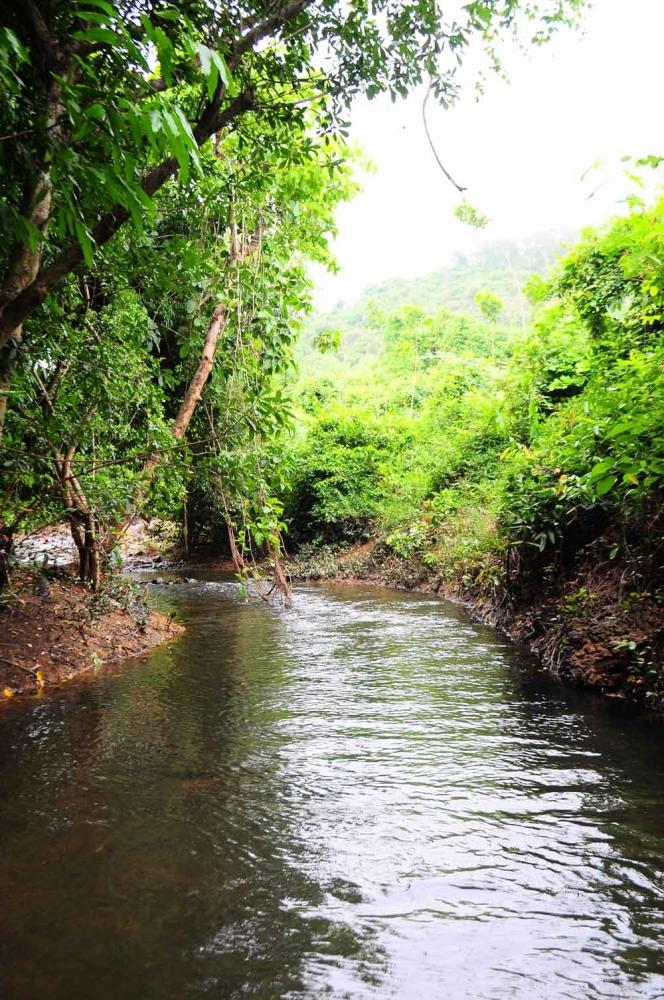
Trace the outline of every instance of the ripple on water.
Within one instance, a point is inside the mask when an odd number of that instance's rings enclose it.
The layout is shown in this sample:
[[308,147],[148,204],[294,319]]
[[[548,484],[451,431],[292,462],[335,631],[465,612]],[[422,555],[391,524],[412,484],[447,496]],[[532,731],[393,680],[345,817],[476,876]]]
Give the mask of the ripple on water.
[[200,997],[369,998],[506,1000],[664,997],[664,761],[661,729],[593,698],[564,690],[538,674],[500,636],[471,623],[461,611],[429,597],[364,588],[301,587],[291,610],[245,601],[234,581],[209,579],[153,591],[162,607],[174,610],[190,627],[181,639],[141,660],[26,705],[10,706],[0,721],[2,780],[0,968],[7,998],[183,999]]

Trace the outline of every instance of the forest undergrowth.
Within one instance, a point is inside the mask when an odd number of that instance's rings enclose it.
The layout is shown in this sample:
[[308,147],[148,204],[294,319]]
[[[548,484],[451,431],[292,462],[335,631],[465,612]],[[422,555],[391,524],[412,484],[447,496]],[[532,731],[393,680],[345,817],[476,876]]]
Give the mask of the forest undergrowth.
[[[350,110],[358,96],[402,98],[422,87],[447,108],[470,82],[456,72],[463,62],[501,71],[497,41],[509,37],[537,47],[560,29],[578,24],[584,0],[564,0],[550,12],[529,1],[466,4],[451,21],[438,6],[396,3],[389,18],[344,4],[296,0],[268,12],[263,4],[170,6],[161,2],[37,3],[11,6],[0,22],[0,174],[4,185],[0,217],[0,595],[17,584],[16,541],[50,526],[68,526],[83,594],[104,594],[118,576],[124,535],[138,516],[177,523],[184,553],[205,545],[228,555],[245,578],[262,562],[287,591],[280,563],[286,552],[336,565],[337,552],[370,544],[372,562],[439,589],[462,593],[515,621],[530,608],[547,617],[532,639],[561,674],[572,661],[575,631],[596,637],[590,624],[612,620],[605,661],[616,662],[614,690],[637,689],[649,704],[660,699],[662,576],[664,207],[630,199],[626,216],[583,238],[549,278],[532,278],[521,292],[530,256],[536,272],[551,255],[551,236],[539,247],[495,248],[451,272],[381,287],[358,308],[319,320],[296,346],[312,306],[311,264],[336,268],[332,244],[337,208],[357,191],[354,168],[360,154],[347,143]],[[454,210],[460,221],[480,222],[483,214],[465,200]],[[661,159],[649,156],[630,171],[657,169]],[[403,302],[409,287],[420,300]]]
[[369,305],[364,322],[383,340],[379,351],[351,363],[332,358],[317,375],[309,354],[298,390],[302,428],[292,466],[292,485],[285,512],[295,556],[293,571],[310,577],[360,577],[433,590],[469,601],[482,615],[528,645],[560,676],[656,706],[664,703],[663,630],[664,345],[661,334],[664,303],[664,202],[648,208],[636,201],[628,214],[586,234],[546,278],[535,276],[526,285],[533,318],[526,329],[503,325],[499,298],[477,295],[480,318],[406,305],[385,314]]

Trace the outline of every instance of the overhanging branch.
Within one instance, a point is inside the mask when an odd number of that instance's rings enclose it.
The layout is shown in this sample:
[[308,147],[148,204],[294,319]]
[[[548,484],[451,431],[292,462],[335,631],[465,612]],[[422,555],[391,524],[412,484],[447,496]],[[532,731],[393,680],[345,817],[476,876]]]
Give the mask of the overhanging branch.
[[[0,350],[13,339],[15,333],[35,309],[39,307],[62,279],[83,261],[83,253],[79,241],[72,241],[54,262],[40,271],[32,282],[17,296],[5,306],[0,315]],[[219,110],[224,94],[224,88],[220,81],[215,93],[207,103],[192,133],[199,147],[214,134],[221,131],[239,116],[254,107],[252,90],[246,90],[232,101],[224,111]],[[233,45],[229,65],[232,71],[238,67],[243,55],[265,38],[297,16],[313,4],[314,0],[290,0],[241,36]],[[119,204],[103,215],[91,232],[94,245],[103,246],[130,217],[129,209]],[[178,172],[179,166],[175,157],[168,157],[146,173],[142,181],[143,190],[150,198],[173,176]],[[26,0],[28,7],[37,10],[33,0]]]
[[[0,350],[11,340],[14,332],[48,296],[58,283],[83,261],[83,252],[78,242],[72,242],[54,262],[39,273],[31,284],[19,295],[4,307],[0,320]],[[236,118],[253,107],[253,95],[249,90],[240,95],[222,112],[216,112],[212,105],[208,104],[193,132],[196,143],[200,146],[215,133],[223,130]],[[131,215],[125,206],[117,205],[101,218],[91,233],[94,244],[101,247],[110,240]],[[178,172],[179,166],[175,157],[169,157],[146,173],[140,185],[150,198],[173,176]]]
[[422,106],[422,118],[426,136],[437,164],[449,182],[462,194],[467,188],[457,183],[441,161],[429,130],[426,114],[427,103],[432,90],[432,84],[430,84],[427,90]]

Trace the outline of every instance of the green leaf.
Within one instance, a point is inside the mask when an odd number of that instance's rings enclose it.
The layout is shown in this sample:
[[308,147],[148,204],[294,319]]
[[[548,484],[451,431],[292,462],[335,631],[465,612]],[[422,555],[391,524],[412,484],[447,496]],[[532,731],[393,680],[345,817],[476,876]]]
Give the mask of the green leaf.
[[174,110],[181,127],[181,134],[185,140],[189,148],[189,154],[196,168],[201,176],[203,172],[198,152],[198,147],[189,123],[181,108],[177,105]]
[[156,45],[159,63],[164,80],[169,88],[173,83],[173,47],[171,41],[161,27],[156,27],[154,30],[154,44]]
[[95,103],[86,109],[84,113],[86,118],[93,120],[101,120],[106,116],[106,111],[103,105],[99,103]]
[[106,0],[85,0],[88,4],[97,8],[105,12],[108,16],[110,18],[114,20],[119,20],[120,16],[113,6]]
[[594,489],[595,495],[599,497],[603,496],[610,491],[618,479],[615,475],[609,475],[598,482]]
[[90,268],[93,264],[93,245],[89,234],[80,220],[76,220],[74,224],[77,238],[84,256],[85,263]]
[[219,72],[217,64],[212,58],[213,54],[209,48],[202,44],[200,44],[195,47],[200,60],[202,71],[206,79],[207,89],[209,99],[211,100],[215,92],[219,76]]
[[18,38],[10,29],[6,27],[2,29],[2,34],[13,50],[19,62],[24,62],[29,61],[29,57],[27,51]]
[[216,51],[211,51],[211,57],[218,70],[220,78],[227,88],[230,86],[232,78],[227,63],[221,54]]
[[87,20],[100,25],[106,25],[109,19],[107,14],[92,11],[82,10],[78,12],[78,16],[83,20]]
[[198,55],[202,71],[206,77],[210,74],[210,70],[212,65],[211,54],[210,50],[205,44],[200,43],[196,45],[196,51]]
[[601,478],[607,471],[613,467],[614,463],[613,459],[609,458],[597,463],[590,472],[588,476],[588,482],[592,483]]
[[120,187],[121,194],[120,199],[126,206],[130,213],[135,227],[138,233],[142,235],[143,229],[143,222],[141,198],[146,199],[147,197],[141,187],[132,187],[123,177],[118,175],[116,179]]
[[122,44],[122,37],[115,32],[109,29],[97,27],[73,32],[73,37],[81,41],[100,42],[118,49]]
[[166,124],[171,140],[170,147],[178,162],[183,180],[186,182],[189,177],[189,156],[181,137],[181,130],[172,114],[168,110],[163,110],[163,119]]

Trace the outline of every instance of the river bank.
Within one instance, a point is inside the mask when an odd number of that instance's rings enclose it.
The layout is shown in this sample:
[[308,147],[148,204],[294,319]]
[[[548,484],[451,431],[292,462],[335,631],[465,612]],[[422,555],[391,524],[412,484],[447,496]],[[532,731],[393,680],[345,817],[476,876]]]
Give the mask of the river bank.
[[[85,673],[98,671],[102,666],[142,654],[182,633],[184,628],[169,617],[150,608],[142,590],[129,578],[116,571],[107,573],[97,594],[79,583],[75,571],[75,552],[68,527],[59,523],[17,539],[10,586],[0,597],[0,703],[15,696],[35,694],[45,687],[62,684]],[[212,569],[233,572],[232,561],[218,557],[215,552],[203,551],[189,558],[180,546],[178,526],[155,519],[148,521],[137,519],[126,532],[120,549],[124,571],[149,570],[157,576],[162,569]]]
[[[580,566],[574,575],[515,600],[489,573],[476,578],[445,577],[419,558],[401,559],[377,541],[339,550],[324,546],[289,558],[288,569],[294,580],[326,580],[342,583],[360,582],[434,594],[465,606],[472,616],[494,627],[534,654],[551,674],[573,685],[598,690],[608,697],[634,701],[651,710],[664,711],[664,608],[658,595],[628,589],[621,566]],[[137,655],[181,633],[181,626],[149,609],[143,598],[127,578],[110,575],[100,593],[94,595],[61,568],[45,576],[40,570],[24,568],[15,574],[13,590],[0,613],[0,692],[6,697],[38,691],[42,686],[58,684],[107,663]],[[196,569],[232,571],[232,562],[207,550],[186,557],[171,545],[156,545],[142,525],[127,541],[127,569],[171,569],[187,573]]]
[[117,575],[110,575],[96,594],[80,584],[64,569],[47,572],[22,568],[13,572],[11,590],[4,593],[0,615],[0,701],[19,695],[33,694],[45,687],[61,684],[84,673],[98,670],[102,665],[138,655],[180,634],[183,628],[165,615],[149,609],[141,593],[131,582]]
[[41,698],[14,698],[0,711],[0,877],[3,998],[14,1000],[181,1000],[291,997],[366,1000],[497,1000],[597,1000],[602,997],[654,1000],[664,989],[664,726],[626,706],[554,682],[498,632],[473,622],[462,608],[429,595],[363,585],[303,584],[290,610],[247,599],[231,577],[211,570],[170,587],[177,573],[148,571],[163,580],[149,595],[157,607],[186,624],[183,639]]
[[400,559],[378,542],[370,542],[340,551],[328,547],[290,559],[289,570],[294,579],[368,583],[431,593],[464,605],[475,618],[504,632],[511,640],[528,648],[552,675],[573,685],[597,690],[609,697],[630,700],[656,712],[664,712],[664,608],[660,595],[629,589],[622,566],[579,565],[577,572],[518,599],[501,588],[490,574],[478,579],[446,578],[417,558]]

